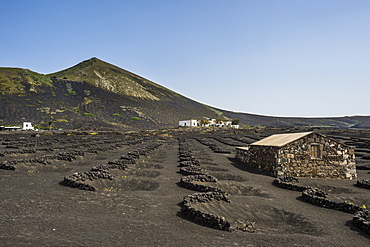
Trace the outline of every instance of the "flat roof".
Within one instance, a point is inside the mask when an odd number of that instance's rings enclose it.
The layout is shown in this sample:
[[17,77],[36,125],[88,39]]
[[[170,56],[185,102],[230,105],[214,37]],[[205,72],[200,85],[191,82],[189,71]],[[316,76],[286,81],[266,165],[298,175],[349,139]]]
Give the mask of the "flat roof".
[[280,134],[275,134],[258,141],[251,144],[249,145],[268,146],[272,146],[281,147],[289,143],[299,139],[312,133],[314,132],[302,132],[300,133]]

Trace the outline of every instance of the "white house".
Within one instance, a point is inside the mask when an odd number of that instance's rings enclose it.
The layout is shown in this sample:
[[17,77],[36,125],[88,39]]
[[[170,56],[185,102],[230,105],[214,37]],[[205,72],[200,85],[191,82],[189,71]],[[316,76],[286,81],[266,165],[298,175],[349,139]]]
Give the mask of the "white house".
[[34,127],[33,127],[31,122],[23,122],[23,125],[22,130],[34,130]]
[[183,126],[192,127],[200,126],[199,123],[199,121],[194,119],[189,119],[191,120],[183,120],[179,121],[179,126]]

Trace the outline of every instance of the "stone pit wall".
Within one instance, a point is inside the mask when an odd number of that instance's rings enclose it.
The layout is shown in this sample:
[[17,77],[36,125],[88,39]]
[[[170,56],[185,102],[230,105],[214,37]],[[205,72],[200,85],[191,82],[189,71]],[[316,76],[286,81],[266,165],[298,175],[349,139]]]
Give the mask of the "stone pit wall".
[[[277,177],[285,176],[298,177],[320,178],[353,179],[357,177],[354,150],[352,147],[344,145],[338,142],[316,133],[313,133],[309,135],[288,144],[282,147],[264,146],[259,146],[251,145],[245,148],[236,148],[236,158],[241,161],[247,164],[269,172]],[[319,145],[320,158],[311,157],[311,145]]]
[[249,165],[257,168],[260,170],[266,171],[272,173],[270,174],[274,174],[274,172],[276,164],[276,154],[278,150],[278,148],[277,147],[265,146],[256,146],[250,145],[250,146],[243,148],[237,148],[236,151],[236,158],[242,162]]

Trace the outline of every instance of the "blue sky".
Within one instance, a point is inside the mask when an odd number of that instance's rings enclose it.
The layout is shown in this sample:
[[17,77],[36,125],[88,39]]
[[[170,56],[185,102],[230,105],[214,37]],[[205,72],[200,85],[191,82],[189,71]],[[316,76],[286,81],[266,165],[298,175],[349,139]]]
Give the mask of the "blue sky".
[[364,0],[200,0],[135,0],[129,1],[97,0],[0,0],[0,67],[13,67],[28,68],[36,72],[46,74],[62,70],[92,57],[96,57],[142,76],[199,102],[226,110],[274,116],[338,116],[369,115],[370,96],[370,0]]

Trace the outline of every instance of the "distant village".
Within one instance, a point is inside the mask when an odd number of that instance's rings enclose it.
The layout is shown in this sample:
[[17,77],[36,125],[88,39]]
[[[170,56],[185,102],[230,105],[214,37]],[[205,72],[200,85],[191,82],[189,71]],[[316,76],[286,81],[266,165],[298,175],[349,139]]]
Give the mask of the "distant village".
[[191,120],[183,120],[179,121],[179,126],[184,127],[222,127],[234,128],[238,129],[239,127],[239,120],[228,120],[208,119],[203,119],[199,120],[193,119],[189,119]]
[[[208,119],[191,119],[189,120],[183,120],[179,121],[179,126],[184,127],[210,127],[229,128],[233,128],[238,129],[239,127],[239,120],[230,120]],[[31,122],[22,122],[22,127],[18,126],[0,126],[0,131],[23,131],[27,130],[36,131],[39,129],[35,129]]]

